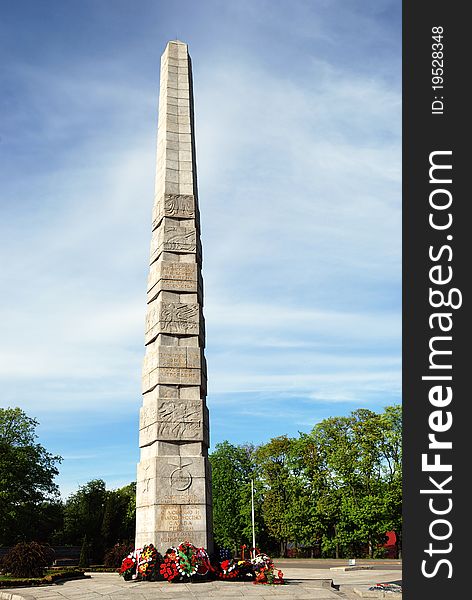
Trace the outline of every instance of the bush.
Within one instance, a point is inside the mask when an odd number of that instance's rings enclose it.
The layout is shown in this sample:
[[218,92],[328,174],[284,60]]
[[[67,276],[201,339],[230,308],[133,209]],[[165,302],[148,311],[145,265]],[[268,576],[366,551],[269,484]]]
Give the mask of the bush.
[[113,568],[117,568],[121,567],[123,559],[134,550],[134,544],[130,543],[118,543],[111,548],[106,551],[104,559],[104,563],[105,567]]
[[36,542],[20,542],[9,550],[2,560],[1,566],[3,571],[10,574],[15,577],[42,577],[46,568],[51,565],[54,559],[54,553],[53,549],[46,545],[42,545]]
[[78,562],[79,567],[84,568],[88,567],[90,563],[89,557],[90,551],[90,545],[87,539],[87,535],[84,535],[81,548],[79,559],[79,564]]

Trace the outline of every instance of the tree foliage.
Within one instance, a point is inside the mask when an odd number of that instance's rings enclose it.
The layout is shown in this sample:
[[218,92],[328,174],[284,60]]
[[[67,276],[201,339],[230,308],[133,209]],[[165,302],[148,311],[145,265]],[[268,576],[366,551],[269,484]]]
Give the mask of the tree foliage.
[[[245,540],[248,546],[252,537],[251,512],[251,480],[254,475],[254,447],[249,445],[235,446],[226,441],[216,445],[215,450],[210,457],[212,469],[213,504],[213,520],[215,541],[220,546],[237,551]],[[259,497],[256,492],[256,510],[257,518],[256,527],[258,535],[262,534],[262,522]]]
[[11,545],[22,540],[31,539],[34,534],[47,535],[48,531],[41,532],[41,522],[38,517],[41,514],[48,518],[53,518],[52,512],[45,506],[58,497],[58,488],[54,480],[58,472],[57,465],[62,459],[58,456],[53,455],[37,442],[36,428],[38,424],[37,420],[28,416],[19,408],[0,409],[0,545]]
[[70,496],[66,501],[64,507],[64,515],[63,542],[67,544],[86,546],[89,557],[94,563],[101,562],[105,551],[120,542],[128,542],[134,539],[135,531],[135,504],[136,484],[132,483],[117,490],[106,490],[106,483],[100,479],[94,479],[79,487],[78,491]]
[[230,541],[235,545],[250,541],[250,513],[243,511],[248,503],[243,501],[248,475],[255,477],[262,520],[258,525],[260,541],[261,532],[267,536],[266,543],[277,544],[281,555],[285,554],[288,543],[309,547],[318,546],[324,556],[374,556],[380,552],[387,531],[394,530],[401,541],[401,407],[392,405],[379,414],[366,409],[359,409],[344,417],[332,417],[319,422],[309,434],[300,433],[298,438],[277,437],[251,451],[250,463],[243,463],[244,447],[233,446],[226,442],[219,444],[211,458],[213,469],[213,494],[216,542],[228,545]]

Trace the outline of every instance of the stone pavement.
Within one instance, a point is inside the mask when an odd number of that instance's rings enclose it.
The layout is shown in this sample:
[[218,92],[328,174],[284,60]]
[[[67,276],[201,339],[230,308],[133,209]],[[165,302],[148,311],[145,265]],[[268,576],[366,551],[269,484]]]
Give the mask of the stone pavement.
[[[166,582],[125,582],[119,575],[111,573],[93,573],[91,579],[68,581],[50,586],[30,588],[19,588],[0,591],[0,600],[195,600],[237,598],[241,599],[250,598],[268,600],[279,598],[290,600],[358,600],[362,597],[383,598],[383,594],[367,592],[369,586],[376,583],[397,581],[401,579],[401,570],[366,570],[342,572],[335,572],[325,568],[288,568],[284,567],[284,574],[288,584],[281,586],[254,585],[250,582],[222,581],[203,582],[192,584],[170,584]],[[400,600],[402,594],[388,594],[394,600]],[[336,587],[331,586],[332,579]]]

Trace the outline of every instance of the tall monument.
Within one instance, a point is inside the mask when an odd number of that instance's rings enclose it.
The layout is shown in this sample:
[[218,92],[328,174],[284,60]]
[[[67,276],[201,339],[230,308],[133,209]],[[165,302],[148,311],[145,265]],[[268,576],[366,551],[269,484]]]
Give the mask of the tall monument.
[[209,433],[208,410],[206,406],[206,365],[204,356],[205,334],[203,314],[203,290],[201,272],[201,249],[196,170],[193,97],[191,62],[186,44],[179,41],[170,41],[161,58],[160,92],[157,145],[157,169],[152,224],[152,234],[145,328],[145,352],[142,381],[143,403],[140,414],[140,460],[137,471],[136,548],[152,542],[161,553],[184,540],[213,551],[212,526],[211,473],[208,457]]

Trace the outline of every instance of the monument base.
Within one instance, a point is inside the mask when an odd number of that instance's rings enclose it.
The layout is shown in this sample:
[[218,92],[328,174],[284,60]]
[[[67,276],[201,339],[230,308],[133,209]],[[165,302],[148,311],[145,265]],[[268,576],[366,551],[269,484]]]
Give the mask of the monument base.
[[[207,533],[212,531],[211,491],[209,484],[211,480],[210,464],[207,456],[188,456],[188,450],[198,448],[204,450],[203,444],[167,443],[157,442],[141,449],[141,460],[138,466],[136,520],[136,548],[152,543],[162,555],[169,548],[186,541],[198,547],[204,547],[209,553],[213,552],[212,535]],[[154,455],[160,451],[167,454]]]

